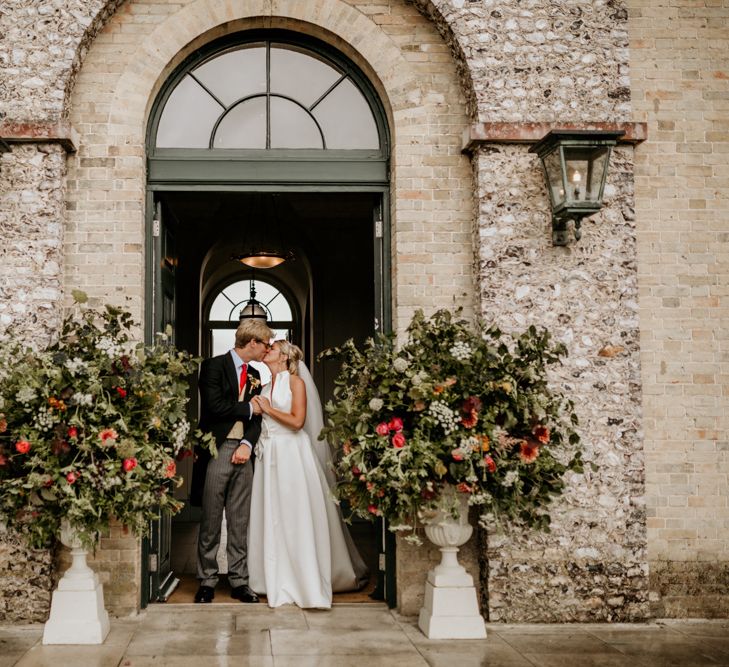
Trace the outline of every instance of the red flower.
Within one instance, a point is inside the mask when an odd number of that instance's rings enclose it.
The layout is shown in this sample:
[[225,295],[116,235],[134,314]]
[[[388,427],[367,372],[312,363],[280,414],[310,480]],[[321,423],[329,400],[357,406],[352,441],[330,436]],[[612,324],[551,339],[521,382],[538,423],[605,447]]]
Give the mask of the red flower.
[[354,476],[358,476],[361,474],[361,470],[356,466],[353,466],[352,469],[352,473]]
[[404,425],[402,419],[398,417],[393,417],[390,421],[388,425],[389,430],[399,432],[403,430]]
[[6,431],[7,429],[7,420],[3,418],[4,419],[0,419],[0,433],[2,433]]
[[16,451],[21,454],[26,454],[30,450],[31,446],[30,442],[26,440],[19,440],[15,445]]
[[79,477],[78,473],[72,471],[66,474],[66,479],[69,484],[73,484],[76,482]]
[[478,413],[482,407],[482,402],[479,397],[475,396],[469,396],[464,402],[462,406],[462,412],[466,414],[474,412]]
[[488,455],[484,457],[484,462],[488,471],[492,473],[496,472],[496,464],[492,457]]
[[46,479],[43,485],[47,488],[51,487],[53,484],[53,478],[49,476],[48,479]]
[[472,493],[473,489],[470,485],[464,482],[460,482],[456,487],[459,492],[464,493]]
[[461,419],[462,425],[466,428],[473,428],[477,424],[478,420],[478,416],[475,410],[468,413],[464,413]]
[[176,474],[176,465],[174,460],[169,460],[166,466],[165,471],[165,477],[169,479],[174,477]]
[[421,490],[421,497],[426,500],[430,500],[434,498],[435,497],[435,493],[432,489],[425,488]]
[[8,459],[4,454],[0,453],[0,467],[3,467],[7,465],[8,461]]
[[452,458],[456,461],[459,462],[464,460],[463,454],[463,450],[456,448],[458,449],[453,449],[451,453]]
[[391,442],[395,448],[403,448],[406,443],[406,437],[400,432],[396,432],[392,437]]
[[374,515],[379,515],[379,511],[376,505],[375,505],[370,504],[367,509],[370,513]]
[[125,398],[127,396],[127,392],[124,388],[120,387],[115,387],[116,390],[118,394],[121,398]]
[[548,428],[541,425],[536,425],[532,431],[533,434],[537,441],[543,444],[549,443],[550,436],[550,432]]
[[179,462],[193,455],[193,453],[192,449],[186,448],[184,449],[183,449],[177,454],[176,458]]
[[73,439],[78,437],[78,429],[74,426],[70,426],[67,431],[67,435],[68,437]]
[[539,454],[539,443],[535,441],[522,440],[520,444],[520,449],[519,456],[524,463],[531,463],[535,461]]
[[376,426],[376,430],[377,434],[381,436],[385,436],[389,435],[389,428],[387,423],[383,422]]
[[66,441],[62,440],[54,440],[51,444],[51,450],[54,455],[59,456],[63,454],[67,454],[71,449],[69,445]]
[[125,472],[129,472],[135,468],[138,464],[137,459],[135,458],[128,458],[123,460],[123,468]]

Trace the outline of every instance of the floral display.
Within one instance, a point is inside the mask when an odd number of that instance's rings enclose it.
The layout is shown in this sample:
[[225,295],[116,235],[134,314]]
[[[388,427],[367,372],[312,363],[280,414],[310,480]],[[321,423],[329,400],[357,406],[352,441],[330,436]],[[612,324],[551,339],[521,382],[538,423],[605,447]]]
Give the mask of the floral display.
[[[64,320],[59,338],[39,352],[5,340],[0,348],[0,518],[38,546],[48,544],[58,533],[61,519],[67,518],[87,545],[94,543],[97,532],[107,528],[112,517],[142,535],[160,510],[175,513],[182,503],[173,497],[173,488],[182,481],[176,474],[176,459],[188,454],[191,425],[186,416],[190,374],[196,370],[196,359],[172,346],[166,334],[158,334],[155,344],[147,347],[131,338],[135,326],[129,313],[108,305],[101,313],[81,305],[86,301],[84,293],[73,293],[76,300],[72,313]],[[209,437],[202,440],[211,447]]]
[[407,340],[400,348],[392,335],[368,339],[361,350],[350,339],[343,346],[323,352],[323,358],[337,358],[343,361],[332,400],[326,405],[327,423],[323,431],[330,444],[337,449],[340,483],[336,492],[356,516],[387,518],[391,530],[408,532],[407,540],[421,541],[413,530],[419,520],[432,514],[445,484],[452,485],[479,509],[482,526],[500,520],[549,530],[548,502],[564,488],[563,475],[567,470],[582,471],[582,463],[572,401],[548,386],[547,369],[567,353],[563,345],[553,343],[548,332],[531,327],[519,336],[506,335],[494,327],[472,325],[443,310],[428,319],[418,310],[407,331]]

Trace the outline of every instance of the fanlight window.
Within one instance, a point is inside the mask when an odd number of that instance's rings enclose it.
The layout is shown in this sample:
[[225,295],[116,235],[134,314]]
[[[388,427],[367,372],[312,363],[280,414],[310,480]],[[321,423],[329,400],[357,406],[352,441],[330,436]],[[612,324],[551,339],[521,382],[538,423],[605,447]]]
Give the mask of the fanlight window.
[[[211,335],[211,351],[213,355],[221,354],[233,347],[236,329],[239,323],[239,314],[250,298],[251,281],[247,279],[235,282],[222,289],[213,300],[207,319],[207,327]],[[291,305],[282,292],[273,285],[260,280],[255,280],[256,299],[267,313],[267,323],[273,330],[276,338],[291,339],[294,326],[294,314]]]
[[315,53],[292,45],[267,41],[242,45],[218,54],[186,73],[171,92],[163,108],[158,125],[155,146],[159,148],[244,149],[379,149],[380,139],[376,122],[367,99],[346,71]]

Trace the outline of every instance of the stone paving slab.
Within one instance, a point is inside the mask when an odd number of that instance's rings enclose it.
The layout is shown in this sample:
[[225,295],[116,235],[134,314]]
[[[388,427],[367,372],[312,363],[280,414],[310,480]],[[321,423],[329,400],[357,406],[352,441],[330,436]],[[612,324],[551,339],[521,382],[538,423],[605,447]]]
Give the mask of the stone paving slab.
[[0,667],[228,667],[474,667],[729,667],[729,620],[670,620],[639,624],[488,624],[486,640],[429,640],[419,631],[416,618],[401,616],[382,605],[335,605],[331,611],[302,610],[291,605],[270,610],[266,605],[235,604],[213,605],[155,605],[134,618],[113,620],[110,634],[103,646],[42,646],[42,625],[0,627]]

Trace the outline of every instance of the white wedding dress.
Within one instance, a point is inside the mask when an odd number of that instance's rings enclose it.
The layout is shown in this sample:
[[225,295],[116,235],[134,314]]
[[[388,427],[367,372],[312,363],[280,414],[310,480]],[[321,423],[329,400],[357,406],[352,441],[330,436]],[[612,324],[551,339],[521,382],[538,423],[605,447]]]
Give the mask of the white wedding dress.
[[[248,554],[249,586],[258,593],[265,594],[270,608],[292,603],[304,608],[330,608],[332,601],[332,592],[358,589],[366,578],[366,567],[359,556],[343,523],[320,460],[305,429],[294,431],[264,414],[261,435],[257,445],[248,534]],[[291,412],[292,397],[288,370],[276,374],[273,382],[264,387],[262,395],[270,400],[273,407],[285,412]],[[307,412],[313,402],[307,396]]]

